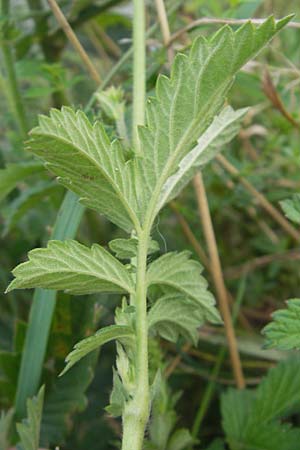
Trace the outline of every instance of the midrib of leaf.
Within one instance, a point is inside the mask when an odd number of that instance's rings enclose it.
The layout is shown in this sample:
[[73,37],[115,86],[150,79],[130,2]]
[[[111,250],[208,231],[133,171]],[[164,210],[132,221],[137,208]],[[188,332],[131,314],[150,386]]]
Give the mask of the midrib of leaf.
[[[189,144],[189,135],[191,134],[191,130],[195,127],[202,113],[204,108],[202,108],[186,130],[176,147],[174,151],[170,153],[170,156],[158,180],[150,200],[149,205],[146,216],[145,223],[150,225],[150,229],[152,225],[157,213],[156,209],[159,203],[158,201],[160,196],[161,191],[166,180],[172,175],[173,171],[174,162],[175,162],[179,154],[181,154],[183,149]],[[224,85],[228,84],[228,80],[227,80],[216,91],[220,91],[224,89]],[[212,109],[212,105],[207,111],[204,118],[209,117],[209,116]],[[200,121],[202,127],[206,120]],[[177,102],[172,101],[172,106]]]
[[[62,143],[72,147],[90,161],[94,165],[95,165],[100,172],[113,188],[116,193],[121,201],[137,231],[139,231],[141,227],[138,218],[128,202],[122,191],[119,189],[118,185],[114,179],[105,171],[96,159],[95,159],[88,153],[81,148],[76,145],[73,141],[69,141],[61,136],[56,135],[51,133],[35,132],[31,133],[39,136],[47,137],[53,139],[53,138]],[[84,133],[83,136],[88,148],[90,149],[89,145],[85,138]],[[50,162],[50,167],[55,164]],[[110,159],[109,161],[110,165],[111,163]]]

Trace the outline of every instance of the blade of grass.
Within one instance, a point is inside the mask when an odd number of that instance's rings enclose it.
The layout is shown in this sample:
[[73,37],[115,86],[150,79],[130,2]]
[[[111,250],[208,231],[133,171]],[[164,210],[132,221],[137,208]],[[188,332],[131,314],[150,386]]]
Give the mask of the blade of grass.
[[[10,45],[8,41],[7,42],[5,34],[0,40],[1,49],[3,54],[3,63],[5,70],[7,76],[5,81],[6,81],[8,89],[8,95],[15,117],[17,123],[23,138],[25,138],[27,134],[28,128],[28,124],[26,115],[19,87],[15,69],[13,53]],[[9,16],[10,5],[9,0],[0,0],[0,15],[8,20]]]

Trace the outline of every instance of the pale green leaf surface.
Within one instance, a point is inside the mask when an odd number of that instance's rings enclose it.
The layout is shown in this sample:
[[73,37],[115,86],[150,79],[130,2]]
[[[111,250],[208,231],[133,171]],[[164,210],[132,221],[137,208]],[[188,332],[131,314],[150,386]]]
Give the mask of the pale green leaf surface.
[[240,129],[240,124],[248,109],[243,109],[235,111],[229,106],[222,110],[220,114],[216,116],[211,124],[198,140],[197,145],[180,161],[178,170],[167,180],[162,189],[159,200],[157,210],[161,209],[164,204],[176,197],[187,183],[191,180],[197,169],[209,162],[224,145],[233,139]]
[[275,23],[274,18],[270,17],[262,25],[255,27],[250,21],[235,32],[226,25],[209,40],[201,37],[195,40],[188,55],[181,54],[177,55],[172,66],[170,78],[163,76],[159,76],[156,87],[156,97],[148,100],[146,111],[147,118],[145,127],[139,127],[139,134],[143,156],[140,160],[139,170],[141,174],[140,186],[141,190],[140,199],[141,209],[146,212],[150,204],[152,208],[156,208],[161,189],[169,177],[175,173],[180,162],[190,150],[194,147],[196,142],[223,107],[226,95],[232,84],[235,74],[249,59],[253,58],[290,19],[289,17]]
[[300,299],[291,299],[287,301],[287,308],[276,311],[272,314],[273,321],[268,324],[263,330],[266,339],[265,342],[265,348],[276,348],[282,350],[300,349]]
[[21,442],[22,450],[39,450],[40,431],[40,427],[42,416],[43,405],[44,397],[44,387],[41,387],[38,393],[37,397],[32,398],[27,400],[27,418],[20,423],[17,424],[17,431],[20,437]]
[[[205,322],[200,309],[193,302],[187,301],[186,297],[179,295],[170,295],[166,295],[156,301],[148,313],[148,324],[149,330],[154,329],[163,337],[175,343],[178,339],[179,335],[181,335],[186,339],[193,342],[196,346],[198,339],[198,328]],[[172,327],[172,334],[165,334]]]
[[111,143],[102,125],[98,121],[92,126],[85,114],[81,110],[75,113],[71,108],[63,107],[61,111],[51,109],[50,117],[40,116],[39,121],[39,126],[31,131],[31,139],[28,144],[28,150],[44,160],[51,171],[60,178],[62,184],[80,196],[83,204],[103,214],[110,220],[128,232],[137,227],[138,221],[136,214],[137,208],[135,199],[134,174],[131,161],[126,161],[124,152],[120,144],[116,141]]
[[287,199],[280,202],[280,204],[285,214],[289,219],[297,224],[300,224],[300,194],[294,194],[291,199]]
[[131,276],[125,267],[121,263],[102,247],[96,244],[89,248],[73,240],[65,241],[49,241],[47,248],[41,249],[35,249],[29,252],[29,261],[23,263],[16,267],[13,271],[15,278],[7,288],[7,292],[13,289],[38,287],[46,289],[64,290],[71,293],[79,295],[100,292],[111,292],[118,293],[127,292],[132,293],[134,288]]
[[147,282],[149,287],[156,286],[162,289],[162,292],[166,294],[171,293],[178,293],[190,300],[196,305],[203,316],[203,320],[210,321],[214,323],[220,323],[220,317],[215,305],[215,300],[213,296],[207,289],[207,282],[201,274],[203,267],[196,261],[190,259],[190,253],[185,251],[178,253],[174,252],[165,254],[150,264],[147,274]]
[[[138,244],[138,239],[136,238],[125,239],[121,238],[117,238],[109,242],[109,248],[115,253],[117,258],[122,259],[129,259],[137,256]],[[159,251],[159,244],[154,239],[149,239],[148,248],[148,255]]]
[[18,182],[24,181],[25,178],[43,170],[43,165],[38,162],[28,162],[30,163],[9,164],[3,169],[0,170],[0,201],[11,191],[15,188]]
[[67,371],[77,362],[82,358],[94,350],[98,349],[101,346],[110,341],[118,339],[132,339],[134,336],[133,330],[130,327],[122,325],[113,325],[106,327],[99,330],[93,335],[78,342],[74,347],[74,349],[66,358],[67,365],[61,374],[62,375]]

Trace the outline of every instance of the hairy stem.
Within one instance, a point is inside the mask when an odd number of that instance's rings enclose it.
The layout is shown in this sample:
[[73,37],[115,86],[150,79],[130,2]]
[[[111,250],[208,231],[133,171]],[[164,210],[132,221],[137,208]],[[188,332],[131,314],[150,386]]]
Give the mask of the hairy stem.
[[137,153],[141,154],[141,150],[136,126],[144,124],[145,114],[145,93],[146,85],[145,78],[146,80],[145,69],[145,8],[143,0],[134,0],[134,10],[133,33],[133,49],[134,53],[133,62],[133,106],[132,129],[132,134],[134,146]]
[[136,351],[135,366],[136,380],[135,391],[132,399],[126,404],[123,416],[123,435],[122,450],[142,450],[145,429],[149,416],[149,411],[150,407],[149,400],[149,386],[148,363],[148,337],[147,314],[147,289],[146,280],[147,258],[147,251],[149,232],[144,230],[139,234],[139,240],[137,260],[136,291],[134,302],[136,310]]

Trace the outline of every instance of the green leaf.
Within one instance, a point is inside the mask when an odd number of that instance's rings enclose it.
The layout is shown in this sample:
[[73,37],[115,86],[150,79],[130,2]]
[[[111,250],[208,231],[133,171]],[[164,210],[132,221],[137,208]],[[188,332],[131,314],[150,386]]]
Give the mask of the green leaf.
[[156,87],[156,97],[148,100],[146,112],[147,119],[145,127],[139,127],[139,134],[143,156],[139,164],[140,180],[140,195],[142,207],[145,214],[149,215],[149,207],[155,210],[162,189],[168,178],[176,172],[180,162],[194,146],[196,142],[205,131],[223,107],[226,95],[232,84],[235,74],[248,60],[253,58],[286,23],[290,20],[291,16],[275,23],[274,18],[270,17],[261,26],[255,27],[250,21],[235,32],[226,25],[210,39],[206,40],[202,36],[195,40],[188,55],[181,54],[177,55],[172,66],[170,78],[159,76]]
[[184,450],[194,442],[194,440],[188,430],[183,428],[175,431],[173,435],[171,437],[167,447],[167,450]]
[[147,274],[147,281],[151,293],[151,287],[158,287],[162,294],[168,294],[172,293],[180,294],[188,299],[198,308],[202,315],[204,321],[210,321],[214,323],[220,323],[220,317],[215,305],[215,301],[213,296],[207,289],[207,282],[201,275],[203,268],[197,261],[189,260],[190,253],[186,251],[178,253],[174,252],[165,254],[150,264]]
[[84,394],[91,382],[93,375],[93,368],[95,360],[94,355],[90,355],[91,357],[79,362],[74,368],[62,377],[56,378],[53,384],[46,394],[44,404],[41,428],[41,444],[46,448],[50,448],[51,443],[53,445],[62,442],[66,431],[70,426],[70,414],[76,411],[81,411],[87,406],[87,398]]
[[37,396],[32,399],[27,399],[27,419],[17,424],[17,431],[19,435],[21,440],[22,450],[39,450],[40,429],[40,425],[42,416],[43,403],[44,397],[44,387],[41,387]]
[[67,292],[79,295],[100,292],[111,292],[120,293],[125,292],[132,293],[134,288],[132,279],[129,273],[121,263],[102,247],[96,244],[89,248],[72,240],[62,241],[49,241],[47,249],[35,249],[29,252],[29,261],[23,263],[16,267],[13,271],[15,278],[7,288],[7,293],[13,289],[39,287],[47,289],[64,290]]
[[97,331],[94,335],[82,340],[75,345],[73,351],[67,356],[66,360],[67,364],[61,375],[67,372],[75,363],[88,354],[92,351],[97,349],[104,344],[113,340],[120,339],[132,339],[134,335],[132,328],[122,325],[112,325],[101,329]]
[[11,191],[16,187],[18,182],[24,181],[25,178],[43,170],[43,165],[38,162],[29,162],[31,163],[9,164],[5,168],[0,170],[0,201]]
[[81,110],[76,113],[70,108],[64,106],[61,111],[52,109],[49,117],[43,116],[39,117],[39,126],[31,131],[31,139],[28,144],[28,150],[44,160],[51,171],[59,177],[62,184],[80,196],[83,204],[105,215],[110,220],[128,232],[139,227],[139,223],[136,213],[138,209],[135,198],[135,179],[133,171],[133,161],[125,161],[125,154],[120,144],[116,141],[111,143],[102,125],[98,121],[92,126],[85,114]]
[[60,191],[62,188],[52,181],[50,182],[41,181],[34,186],[26,189],[17,197],[9,204],[8,208],[4,211],[3,215],[5,219],[5,227],[2,234],[5,236],[19,221],[29,210],[34,208],[41,201],[55,193]]
[[288,308],[275,311],[272,315],[273,321],[266,326],[262,331],[266,338],[265,343],[265,348],[276,348],[282,350],[300,349],[300,299],[291,299],[287,301]]
[[11,409],[6,412],[2,411],[1,410],[0,421],[0,449],[5,450],[9,448],[9,437],[10,429],[11,427],[14,414],[14,411],[15,410]]
[[280,202],[280,204],[285,214],[289,219],[297,224],[300,224],[300,194],[294,194],[291,199],[287,199]]
[[[122,259],[129,259],[137,256],[138,243],[138,239],[134,238],[126,239],[119,238],[109,242],[109,248],[115,253],[117,258]],[[154,239],[150,239],[148,246],[148,254],[152,254],[160,250],[159,245]]]
[[235,111],[229,106],[222,110],[220,114],[216,116],[211,124],[198,140],[197,145],[180,161],[178,171],[167,180],[162,189],[158,204],[157,211],[162,208],[165,204],[177,196],[194,175],[197,170],[211,160],[221,148],[224,145],[233,139],[240,129],[240,124],[248,109],[243,109]]
[[292,450],[298,446],[296,444],[300,437],[300,428],[291,428],[289,424],[280,424],[279,419],[284,418],[300,407],[300,378],[294,375],[300,370],[300,357],[295,357],[281,363],[276,367],[270,370],[265,378],[255,391],[248,391],[228,390],[222,397],[222,409],[223,427],[232,450],[237,450],[241,448],[249,450]]
[[[162,337],[173,342],[178,340],[179,335],[181,335],[187,340],[192,341],[195,346],[198,340],[198,328],[204,323],[204,319],[198,307],[194,303],[186,301],[185,297],[181,295],[170,295],[166,295],[156,301],[148,313],[148,322],[149,330],[152,328],[156,330]],[[171,326],[172,331],[170,336],[169,330]]]

